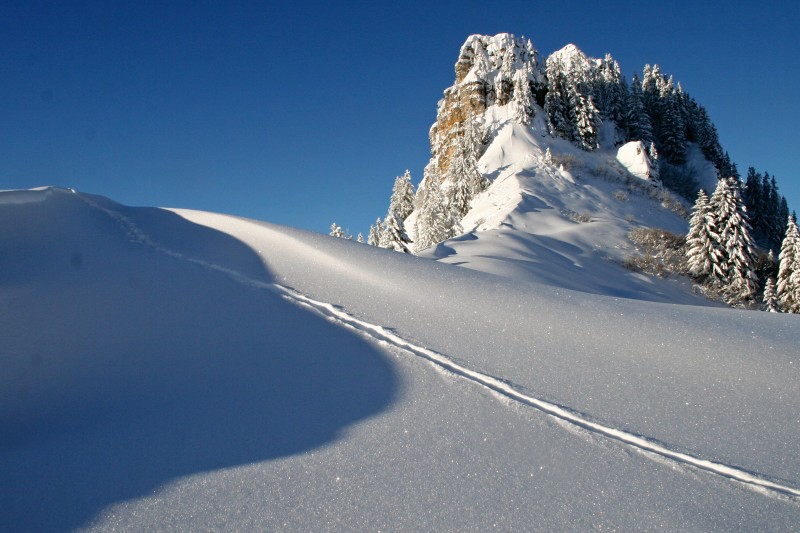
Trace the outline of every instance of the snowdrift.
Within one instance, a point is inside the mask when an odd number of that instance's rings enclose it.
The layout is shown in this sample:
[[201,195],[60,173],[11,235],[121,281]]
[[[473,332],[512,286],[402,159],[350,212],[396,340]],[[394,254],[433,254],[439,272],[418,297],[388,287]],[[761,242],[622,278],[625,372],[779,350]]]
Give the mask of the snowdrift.
[[800,523],[799,400],[796,317],[632,300],[508,278],[270,224],[204,212],[124,207],[104,198],[57,189],[0,193],[0,315],[5,333],[0,340],[0,476],[0,521],[11,530],[150,530],[388,529],[393,530],[588,529],[793,530]]

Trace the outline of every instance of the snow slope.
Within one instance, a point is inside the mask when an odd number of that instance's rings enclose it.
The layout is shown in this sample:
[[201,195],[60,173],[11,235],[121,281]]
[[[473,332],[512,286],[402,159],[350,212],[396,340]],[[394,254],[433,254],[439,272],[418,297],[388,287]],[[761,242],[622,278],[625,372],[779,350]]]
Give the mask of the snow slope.
[[[688,209],[688,204],[663,189],[646,176],[648,161],[634,161],[626,147],[584,152],[565,140],[551,137],[544,122],[544,111],[538,107],[531,126],[515,124],[510,106],[489,106],[483,118],[494,135],[479,163],[480,171],[492,180],[491,187],[473,200],[471,209],[461,223],[464,234],[421,252],[421,256],[519,280],[526,280],[579,291],[651,301],[700,305],[717,305],[692,292],[690,280],[681,278],[661,279],[633,272],[622,265],[625,259],[637,253],[627,236],[632,229],[643,227],[661,228],[679,234],[687,233],[687,223],[675,208]],[[700,165],[701,155],[695,154],[696,165]],[[407,227],[413,227],[413,213]]]
[[[798,530],[800,507],[798,326],[795,317],[632,300],[602,294],[567,289],[571,269],[549,284],[515,280],[265,223],[203,212],[125,207],[100,197],[56,189],[0,192],[0,421],[0,522],[6,530],[446,530],[775,530]],[[553,174],[553,188],[582,178],[566,170]],[[665,285],[646,294],[678,294]],[[564,251],[566,259],[581,259],[584,252]],[[557,223],[551,231],[570,234]],[[573,237],[591,243],[592,234]]]

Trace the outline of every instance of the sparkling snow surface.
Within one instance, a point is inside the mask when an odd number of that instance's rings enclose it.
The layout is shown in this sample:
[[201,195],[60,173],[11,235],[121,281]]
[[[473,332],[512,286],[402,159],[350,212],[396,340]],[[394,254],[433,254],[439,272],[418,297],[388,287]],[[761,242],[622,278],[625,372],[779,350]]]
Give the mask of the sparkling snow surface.
[[[679,530],[684,531],[799,530],[800,500],[791,492],[800,489],[800,382],[797,317],[653,302],[663,287],[636,301],[589,280],[586,293],[564,288],[575,282],[552,273],[520,281],[270,224],[202,212],[124,207],[100,197],[54,189],[0,193],[0,452],[0,522],[5,530],[340,530]],[[606,436],[599,431],[544,414],[505,389],[565,410],[568,415],[719,466],[704,470]],[[774,490],[720,476],[723,466],[780,488]],[[449,371],[423,357],[427,350],[452,363]],[[469,377],[472,373],[502,385],[491,391]],[[553,186],[568,187],[569,172],[564,170]]]

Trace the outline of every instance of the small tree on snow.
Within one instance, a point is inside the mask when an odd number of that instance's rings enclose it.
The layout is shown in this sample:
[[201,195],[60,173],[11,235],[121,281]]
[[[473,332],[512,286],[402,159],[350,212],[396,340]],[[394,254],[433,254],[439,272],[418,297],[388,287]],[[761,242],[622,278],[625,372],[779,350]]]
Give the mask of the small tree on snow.
[[444,197],[438,177],[434,172],[426,176],[425,191],[416,221],[415,232],[416,237],[415,250],[418,252],[436,244],[450,237],[452,219]]
[[465,134],[457,138],[455,150],[449,166],[447,170],[445,179],[449,186],[446,197],[448,205],[457,223],[467,214],[472,199],[488,187],[488,182],[478,169],[478,154],[479,148],[475,146],[476,140],[468,128]]
[[396,178],[394,183],[393,190],[390,200],[389,212],[393,213],[399,218],[404,220],[410,215],[414,208],[414,200],[415,194],[413,185],[411,182],[411,175],[409,170],[406,170],[404,174]]
[[403,220],[396,216],[395,213],[390,212],[384,221],[384,230],[379,243],[380,247],[385,248],[404,253],[411,253],[410,246],[411,241],[404,227]]
[[770,277],[767,281],[764,289],[763,300],[763,305],[762,309],[767,312],[777,313],[781,312],[780,305],[777,298],[775,283],[774,278]]
[[362,233],[359,232],[356,239],[358,243],[365,243],[364,237],[363,237]]
[[406,253],[410,253],[410,239],[404,227],[404,220],[410,215],[414,208],[414,191],[410,173],[407,169],[404,174],[395,178],[393,190],[387,215],[384,220],[383,226],[378,245],[384,248]]
[[379,246],[381,237],[384,231],[384,225],[380,218],[377,218],[375,223],[371,226],[369,231],[367,243],[373,246]]
[[329,235],[334,237],[348,239],[352,239],[352,236],[348,235],[344,230],[335,223],[332,223]]
[[779,257],[779,265],[777,285],[777,297],[782,310],[788,313],[800,313],[800,234],[795,220],[789,216],[785,236],[783,240]]

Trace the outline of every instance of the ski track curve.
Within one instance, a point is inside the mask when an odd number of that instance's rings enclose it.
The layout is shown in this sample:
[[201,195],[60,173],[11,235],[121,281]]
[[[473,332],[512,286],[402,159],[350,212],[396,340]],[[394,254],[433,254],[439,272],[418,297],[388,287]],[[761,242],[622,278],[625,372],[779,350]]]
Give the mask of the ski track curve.
[[194,258],[160,246],[124,215],[101,205],[82,194],[70,189],[65,191],[74,194],[82,201],[118,222],[131,242],[139,244],[176,259],[185,261],[224,275],[243,285],[257,289],[267,290],[303,307],[310,309],[342,326],[349,327],[374,340],[391,345],[407,353],[425,360],[437,368],[482,387],[509,400],[532,408],[569,425],[612,440],[640,451],[680,465],[693,467],[740,483],[746,487],[766,495],[783,497],[794,502],[800,502],[800,489],[774,482],[756,474],[742,469],[670,449],[667,445],[657,442],[646,437],[604,425],[566,407],[521,392],[503,380],[468,368],[453,361],[445,355],[407,341],[387,328],[359,319],[333,304],[315,300],[291,288],[279,284],[260,281],[249,277],[235,270]]

